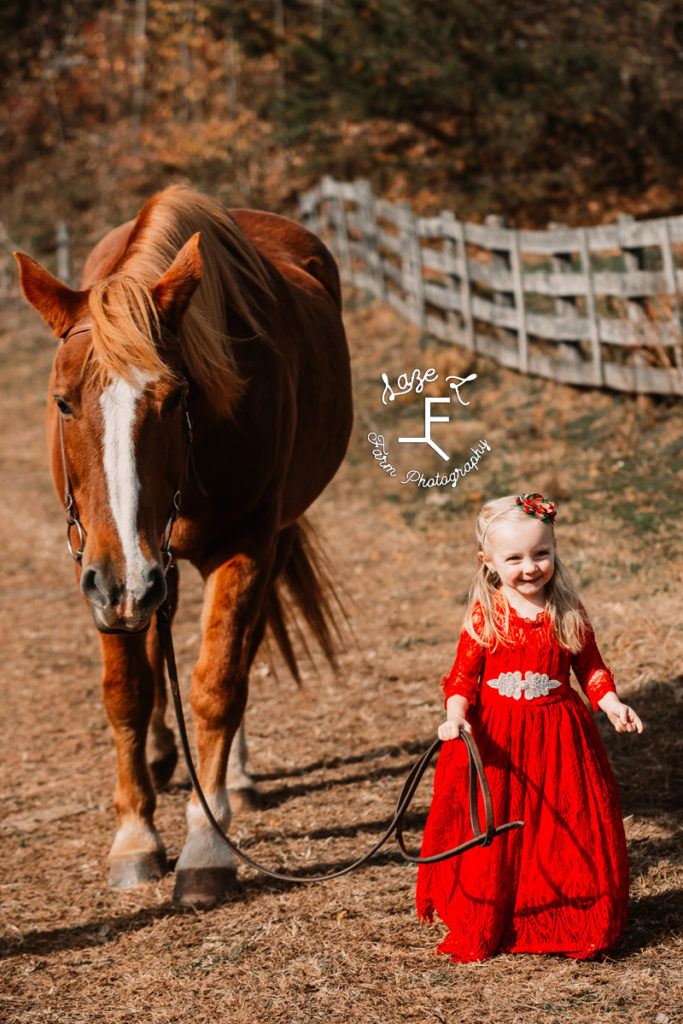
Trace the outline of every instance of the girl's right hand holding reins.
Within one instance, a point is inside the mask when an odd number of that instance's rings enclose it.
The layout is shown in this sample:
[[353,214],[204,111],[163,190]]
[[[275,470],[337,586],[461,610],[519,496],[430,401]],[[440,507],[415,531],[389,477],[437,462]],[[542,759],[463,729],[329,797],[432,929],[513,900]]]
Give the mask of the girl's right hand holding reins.
[[471,727],[466,718],[466,713],[469,706],[469,702],[466,698],[459,695],[454,695],[448,699],[446,706],[447,712],[447,719],[438,727],[438,736],[440,740],[446,741],[458,738],[461,730],[471,734]]

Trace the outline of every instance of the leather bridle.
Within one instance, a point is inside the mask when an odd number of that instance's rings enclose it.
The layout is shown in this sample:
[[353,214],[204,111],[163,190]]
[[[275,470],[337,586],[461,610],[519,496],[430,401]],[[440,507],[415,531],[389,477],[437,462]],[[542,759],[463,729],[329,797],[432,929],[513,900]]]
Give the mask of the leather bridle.
[[[60,448],[64,481],[64,502],[67,526],[67,547],[70,554],[76,562],[81,563],[84,552],[84,548],[87,532],[81,522],[68,469],[64,438],[63,417],[58,413]],[[172,531],[180,510],[181,496],[181,479],[179,479],[174,492],[168,518],[162,534],[160,546],[164,575],[168,573],[172,560],[171,547]],[[207,497],[207,492],[198,476],[193,457],[193,431],[191,418],[183,397],[183,427],[186,445],[186,458],[183,477],[187,476],[189,469],[193,471],[197,485],[203,495]],[[69,328],[61,337],[63,344],[71,337],[92,330],[92,324],[86,324],[77,329]],[[78,536],[78,548],[74,549],[70,534],[75,528]]]

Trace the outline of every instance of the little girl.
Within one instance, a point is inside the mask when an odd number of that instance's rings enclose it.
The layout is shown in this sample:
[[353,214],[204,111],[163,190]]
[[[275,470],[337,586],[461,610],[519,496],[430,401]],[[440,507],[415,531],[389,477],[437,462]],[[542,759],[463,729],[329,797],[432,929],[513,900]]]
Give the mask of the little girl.
[[[477,847],[456,858],[418,868],[417,905],[419,917],[432,922],[434,909],[451,930],[438,949],[456,961],[479,961],[499,952],[562,953],[575,958],[591,958],[610,948],[623,930],[627,913],[629,874],[625,839],[616,785],[594,722],[568,680],[571,667],[593,707],[604,710],[617,732],[642,732],[643,725],[633,710],[618,699],[610,670],[604,666],[589,622],[567,572],[556,553],[553,526],[556,507],[537,493],[489,501],[480,511],[476,529],[479,562],[453,668],[443,681],[448,719],[437,730],[441,741],[454,740],[462,729],[472,733],[481,752],[491,792],[497,824],[522,819],[525,828],[502,834],[487,848]],[[441,749],[434,780],[434,795],[421,849],[423,857],[450,849],[472,837],[468,806],[468,760],[465,744],[446,742]]]

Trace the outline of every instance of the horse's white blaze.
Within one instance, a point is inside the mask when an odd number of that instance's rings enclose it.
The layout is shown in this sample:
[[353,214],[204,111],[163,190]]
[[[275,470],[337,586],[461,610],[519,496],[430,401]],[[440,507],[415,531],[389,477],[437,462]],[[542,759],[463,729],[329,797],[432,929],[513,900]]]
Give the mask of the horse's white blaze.
[[134,433],[137,405],[148,379],[138,374],[136,382],[132,383],[117,377],[103,392],[100,399],[104,423],[103,452],[103,462],[111,510],[119,536],[125,561],[127,590],[144,590],[146,561],[140,548],[137,529],[138,503],[140,487],[135,456]]
[[[226,868],[235,871],[235,861],[229,849],[217,836],[210,825],[202,808],[191,800],[187,808],[188,835],[176,866],[176,871],[206,868]],[[225,832],[229,827],[231,816],[227,792],[224,787],[214,792],[205,794],[207,802],[217,822]]]

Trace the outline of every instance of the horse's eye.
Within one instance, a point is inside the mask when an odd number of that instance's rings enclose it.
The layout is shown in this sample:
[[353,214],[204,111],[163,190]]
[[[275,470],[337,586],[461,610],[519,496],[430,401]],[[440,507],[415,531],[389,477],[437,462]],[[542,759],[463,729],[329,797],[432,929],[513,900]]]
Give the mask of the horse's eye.
[[72,414],[72,410],[69,404],[62,396],[58,395],[53,395],[54,400],[57,405],[60,412],[63,416],[69,416]]
[[167,410],[172,411],[178,409],[183,401],[187,392],[187,384],[183,384],[174,389],[168,397],[166,401],[166,406]]

